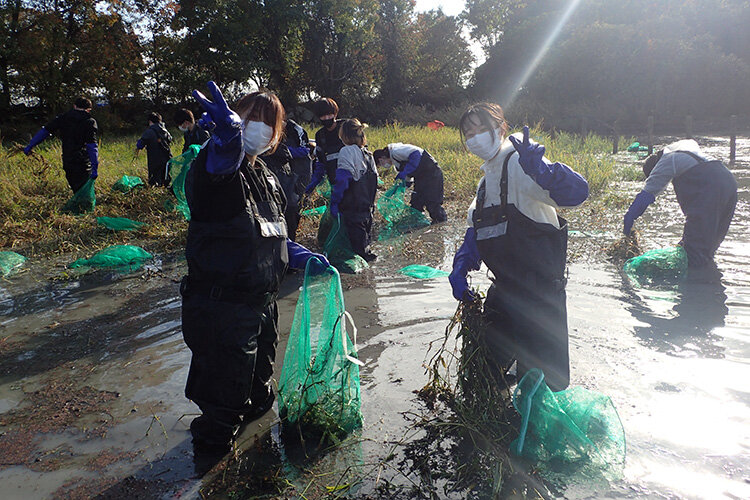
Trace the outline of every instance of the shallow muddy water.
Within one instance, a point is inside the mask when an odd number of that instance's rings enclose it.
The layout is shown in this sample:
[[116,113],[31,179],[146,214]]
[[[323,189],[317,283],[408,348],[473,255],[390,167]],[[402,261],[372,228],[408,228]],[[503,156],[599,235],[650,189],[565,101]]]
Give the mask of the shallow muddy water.
[[[65,280],[48,280],[61,272],[57,262],[29,266],[29,270],[0,283],[0,498],[85,498],[99,494],[109,498],[195,498],[203,490],[225,498],[273,493],[275,485],[263,475],[276,469],[310,499],[331,492],[352,496],[384,496],[378,488],[384,481],[407,488],[419,475],[399,467],[404,443],[419,437],[411,422],[423,410],[414,393],[427,382],[424,366],[456,308],[447,278],[421,281],[399,275],[396,270],[409,263],[429,264],[447,270],[464,230],[458,221],[410,236],[408,241],[378,245],[379,258],[369,279],[345,277],[345,301],[358,326],[358,346],[361,361],[363,428],[342,450],[306,460],[280,437],[276,409],[246,428],[239,441],[239,459],[221,463],[204,475],[213,463],[194,463],[188,426],[197,409],[182,394],[190,357],[181,337],[178,282],[185,270],[184,260],[167,256],[148,269],[127,275],[101,272]],[[674,290],[635,290],[603,254],[570,263],[568,297],[572,383],[610,395],[619,412],[627,437],[627,457],[622,480],[614,483],[558,482],[551,489],[566,498],[750,498],[750,139],[740,141],[739,161],[732,169],[741,187],[735,219],[716,259],[723,274],[720,285],[686,284]],[[647,249],[674,245],[679,240],[683,219],[670,188],[638,223]],[[282,338],[279,347],[279,361],[283,355],[301,278],[297,273],[286,280],[280,302]],[[571,227],[571,249],[583,244],[602,248],[618,237],[620,214],[616,228]],[[708,151],[725,160],[728,148],[725,138],[700,138]],[[336,490],[351,465],[364,480],[348,489]],[[483,271],[472,273],[472,282],[486,288],[490,282]],[[621,187],[632,196],[642,185],[633,181]],[[392,452],[397,459],[382,462]]]

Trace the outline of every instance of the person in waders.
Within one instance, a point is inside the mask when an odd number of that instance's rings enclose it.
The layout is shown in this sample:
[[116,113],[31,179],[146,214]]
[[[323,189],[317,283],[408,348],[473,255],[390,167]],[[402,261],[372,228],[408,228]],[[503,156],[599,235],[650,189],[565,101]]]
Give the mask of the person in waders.
[[316,160],[313,166],[312,178],[305,189],[305,194],[310,194],[323,179],[327,177],[331,186],[334,186],[339,152],[344,145],[339,136],[339,127],[344,120],[337,119],[339,108],[336,102],[330,98],[322,98],[314,104],[314,112],[324,126],[315,133],[315,154]]
[[210,136],[210,132],[204,129],[200,123],[196,123],[194,116],[191,110],[185,108],[181,108],[174,114],[174,122],[183,134],[184,141],[182,153],[185,153],[191,145],[204,145]]
[[375,260],[376,256],[367,249],[370,244],[378,177],[376,165],[372,155],[366,148],[365,125],[356,119],[348,119],[341,124],[339,134],[344,145],[339,152],[335,183],[332,188],[330,209],[332,217],[340,217],[347,231],[352,248],[355,252],[368,262]]
[[136,146],[136,154],[145,147],[147,151],[148,185],[152,186],[168,186],[171,179],[168,170],[168,161],[172,158],[171,149],[172,136],[165,127],[160,114],[153,112],[148,116],[148,127],[137,141]]
[[327,259],[289,240],[284,215],[286,201],[278,180],[257,156],[278,145],[283,130],[284,110],[274,93],[262,91],[244,95],[231,110],[214,82],[208,82],[213,102],[196,90],[193,94],[214,121],[212,137],[196,158],[186,178],[186,195],[191,213],[186,244],[187,275],[181,283],[183,337],[192,354],[185,395],[198,405],[202,414],[191,422],[190,428],[196,452],[221,453],[228,450],[239,432],[240,426],[260,417],[271,408],[275,398],[271,385],[278,335],[277,292],[287,267],[304,268],[310,258],[315,271],[323,272],[329,265]]
[[635,198],[624,216],[624,234],[629,235],[636,219],[642,215],[649,206],[671,181],[680,207],[686,219],[680,244],[685,249],[688,260],[688,273],[699,273],[699,269],[714,268],[714,255],[727,234],[737,203],[737,182],[733,175],[722,162],[713,159],[702,153],[696,141],[689,139],[675,142],[647,158],[642,168],[647,178],[644,187]]
[[484,303],[484,314],[487,325],[484,338],[498,370],[496,377],[500,382],[516,361],[516,376],[519,380],[529,369],[538,368],[544,372],[547,385],[554,391],[565,389],[569,383],[568,335],[565,286],[566,282],[567,222],[557,214],[556,208],[578,206],[588,197],[588,184],[583,177],[561,162],[552,163],[544,157],[545,147],[530,140],[527,126],[522,133],[505,138],[507,127],[501,106],[493,103],[480,103],[472,106],[461,116],[459,128],[468,150],[485,161],[481,168],[485,176],[480,180],[476,196],[468,211],[468,224],[463,243],[454,257],[452,270],[449,279],[456,300],[469,301],[476,299],[466,280],[469,270],[478,270],[483,261],[492,273],[492,282]]
[[32,152],[33,148],[52,135],[59,137],[62,144],[62,157],[63,169],[70,187],[74,194],[90,179],[96,179],[98,175],[98,151],[97,140],[98,126],[96,121],[90,114],[93,105],[89,99],[81,97],[75,101],[72,109],[57,116],[37,132],[23,151],[28,157]]
[[288,236],[292,241],[296,241],[296,235],[300,217],[300,201],[302,193],[298,185],[298,176],[292,169],[293,158],[289,148],[283,143],[279,143],[275,150],[264,153],[261,158],[269,169],[277,178],[284,193],[286,200],[285,219],[287,224]]
[[410,202],[411,207],[421,212],[426,208],[429,213],[433,223],[445,222],[448,218],[443,207],[444,185],[443,172],[434,158],[426,151],[414,145],[401,143],[390,143],[387,147],[373,151],[373,157],[380,168],[385,167],[396,166],[398,173],[395,179],[405,181],[409,178],[413,179],[413,190]]

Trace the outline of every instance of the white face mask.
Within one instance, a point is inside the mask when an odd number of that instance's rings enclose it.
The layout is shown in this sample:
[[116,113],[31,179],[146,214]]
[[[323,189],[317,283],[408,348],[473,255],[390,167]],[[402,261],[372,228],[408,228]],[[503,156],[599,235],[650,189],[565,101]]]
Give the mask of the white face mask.
[[249,121],[244,127],[242,131],[243,148],[247,154],[255,156],[259,155],[271,148],[271,140],[273,136],[273,128],[263,122],[257,121]]
[[188,131],[189,127],[186,126],[182,127],[184,126],[179,126],[178,129],[183,132],[184,132]]
[[501,129],[497,128],[492,131],[493,132],[488,131],[478,134],[466,140],[466,148],[472,153],[486,161],[488,161],[496,156],[501,147],[502,143]]

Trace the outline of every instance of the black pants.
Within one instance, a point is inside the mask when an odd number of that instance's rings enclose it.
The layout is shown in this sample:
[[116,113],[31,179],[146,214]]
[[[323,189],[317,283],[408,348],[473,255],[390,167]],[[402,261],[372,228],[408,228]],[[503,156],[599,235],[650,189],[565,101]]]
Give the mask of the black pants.
[[184,340],[192,352],[192,357],[185,392],[186,396],[199,406],[205,417],[235,429],[240,425],[243,415],[253,408],[266,402],[271,392],[271,383],[278,339],[278,314],[276,301],[266,306],[234,303],[213,300],[203,295],[183,296],[182,325]]
[[373,221],[372,212],[346,212],[342,211],[341,216],[347,231],[350,243],[354,252],[364,258],[369,253],[368,248],[371,241],[371,234]]
[[90,176],[90,164],[84,163],[64,162],[63,166],[66,178],[69,185],[73,192],[74,193],[81,189],[88,180]]
[[148,184],[151,186],[168,186],[171,180],[171,178],[167,171],[168,165],[166,160],[162,161],[148,161]]
[[414,190],[411,197],[410,206],[421,212],[426,208],[429,213],[433,223],[443,222],[447,220],[447,215],[442,205],[444,194],[444,180],[442,170],[436,169],[433,174],[428,177],[423,177],[419,176],[414,178]]

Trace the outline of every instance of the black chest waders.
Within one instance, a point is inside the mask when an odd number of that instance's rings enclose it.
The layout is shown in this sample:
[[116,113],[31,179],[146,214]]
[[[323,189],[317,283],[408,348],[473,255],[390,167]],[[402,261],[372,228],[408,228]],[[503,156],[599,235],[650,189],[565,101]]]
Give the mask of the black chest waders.
[[377,189],[377,171],[373,157],[367,150],[360,149],[366,166],[366,170],[357,181],[351,181],[339,205],[340,215],[346,229],[353,251],[365,259],[369,258],[368,247],[371,241],[371,237],[374,209],[374,205]]

